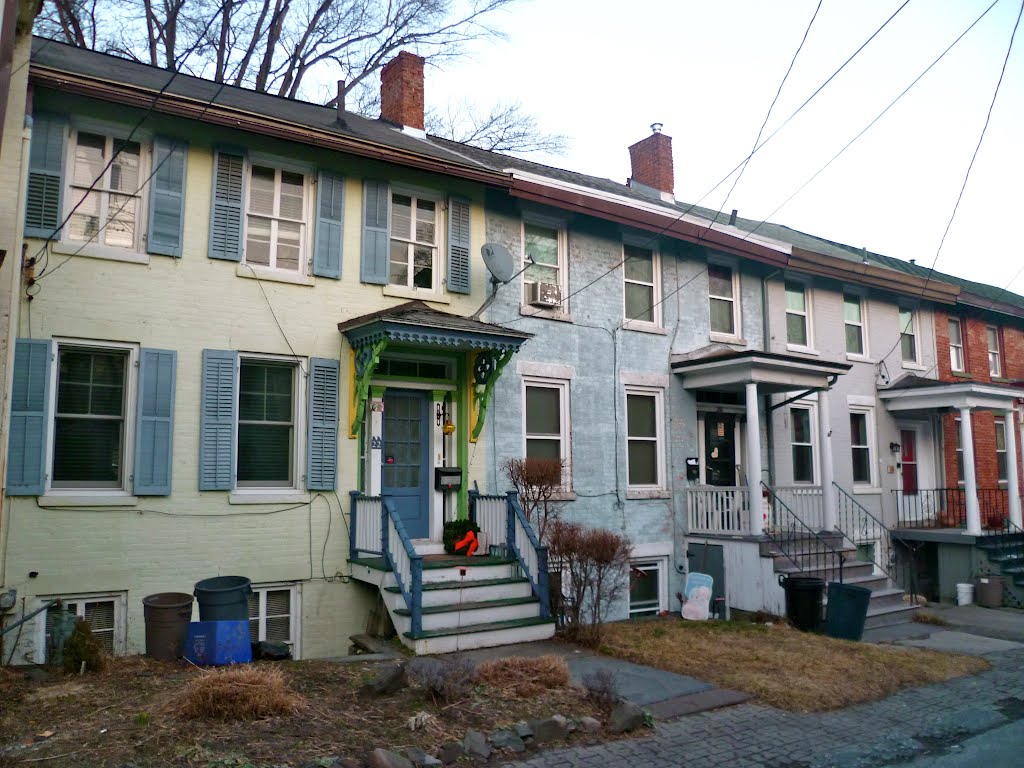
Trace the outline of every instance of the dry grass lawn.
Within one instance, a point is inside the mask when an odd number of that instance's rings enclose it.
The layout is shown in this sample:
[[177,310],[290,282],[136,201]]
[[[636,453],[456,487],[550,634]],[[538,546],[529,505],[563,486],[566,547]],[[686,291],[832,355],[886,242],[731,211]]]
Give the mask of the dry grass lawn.
[[852,642],[801,632],[779,623],[771,626],[741,622],[686,622],[676,617],[606,624],[601,648],[602,652],[630,661],[702,679],[721,687],[748,692],[764,703],[797,713],[827,711],[885,697],[903,688],[938,682],[986,670],[991,665],[979,658],[919,649]]

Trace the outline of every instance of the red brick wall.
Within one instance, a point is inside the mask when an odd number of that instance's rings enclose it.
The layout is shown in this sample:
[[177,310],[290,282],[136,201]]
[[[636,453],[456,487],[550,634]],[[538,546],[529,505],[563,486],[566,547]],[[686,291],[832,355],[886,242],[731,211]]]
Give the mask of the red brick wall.
[[662,133],[655,133],[645,139],[629,147],[633,180],[647,186],[670,194],[674,194],[674,173],[672,147],[672,138]]
[[422,130],[424,126],[424,58],[403,50],[384,66],[381,72],[381,117],[392,122]]

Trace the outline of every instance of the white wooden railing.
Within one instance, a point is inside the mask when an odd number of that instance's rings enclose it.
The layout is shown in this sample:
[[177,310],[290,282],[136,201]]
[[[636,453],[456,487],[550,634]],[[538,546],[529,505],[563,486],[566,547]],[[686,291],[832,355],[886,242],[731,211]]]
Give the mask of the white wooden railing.
[[[747,488],[714,486],[716,487],[691,488],[687,490],[687,516],[689,533],[744,535],[751,531]],[[759,508],[756,513],[762,514]]]
[[[824,527],[824,517],[822,488],[818,486],[799,485],[801,486],[772,486],[771,490],[806,527],[814,531],[821,531]],[[768,525],[774,529],[782,525],[784,521],[769,519]],[[772,504],[772,510],[777,508]]]
[[351,492],[350,521],[350,557],[356,557],[363,555],[373,555],[378,556],[382,554],[381,543],[382,500],[380,496],[366,496],[356,492]]
[[422,612],[422,556],[416,552],[393,505],[390,499],[385,498],[382,503],[381,520],[382,529],[386,526],[386,547],[382,555],[390,566],[410,614],[410,631],[414,637],[418,636],[422,628],[421,620]]
[[475,497],[475,520],[482,533],[486,534],[488,546],[502,546],[507,544],[508,520],[508,501],[506,496],[485,496],[481,495]]

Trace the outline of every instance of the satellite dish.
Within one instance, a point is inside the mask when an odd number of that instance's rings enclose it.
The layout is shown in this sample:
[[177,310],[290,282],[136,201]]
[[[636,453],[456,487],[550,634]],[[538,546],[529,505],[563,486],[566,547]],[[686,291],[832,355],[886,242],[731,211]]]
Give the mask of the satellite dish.
[[507,283],[515,276],[515,268],[513,256],[505,246],[494,242],[486,242],[481,248],[481,254],[485,264],[493,276],[494,280],[501,283]]

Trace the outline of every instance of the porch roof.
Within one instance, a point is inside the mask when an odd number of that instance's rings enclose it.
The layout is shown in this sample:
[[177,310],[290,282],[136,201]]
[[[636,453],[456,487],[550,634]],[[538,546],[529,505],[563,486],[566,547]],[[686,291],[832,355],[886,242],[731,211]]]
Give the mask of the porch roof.
[[422,301],[414,300],[397,306],[367,314],[338,324],[338,328],[355,349],[383,341],[442,348],[472,351],[515,351],[534,334],[514,330],[434,309]]
[[948,382],[929,379],[907,374],[887,388],[879,390],[878,395],[890,412],[930,412],[956,410],[963,408],[996,411],[1010,410],[1022,395],[1021,390],[1008,386],[979,382]]
[[798,390],[823,389],[828,387],[831,379],[846,372],[851,368],[851,364],[812,359],[796,355],[750,350],[717,352],[694,358],[678,355],[672,357],[671,366],[673,372],[681,375],[684,389],[709,389],[725,391],[741,391],[747,383],[757,383],[761,393],[780,393]]

